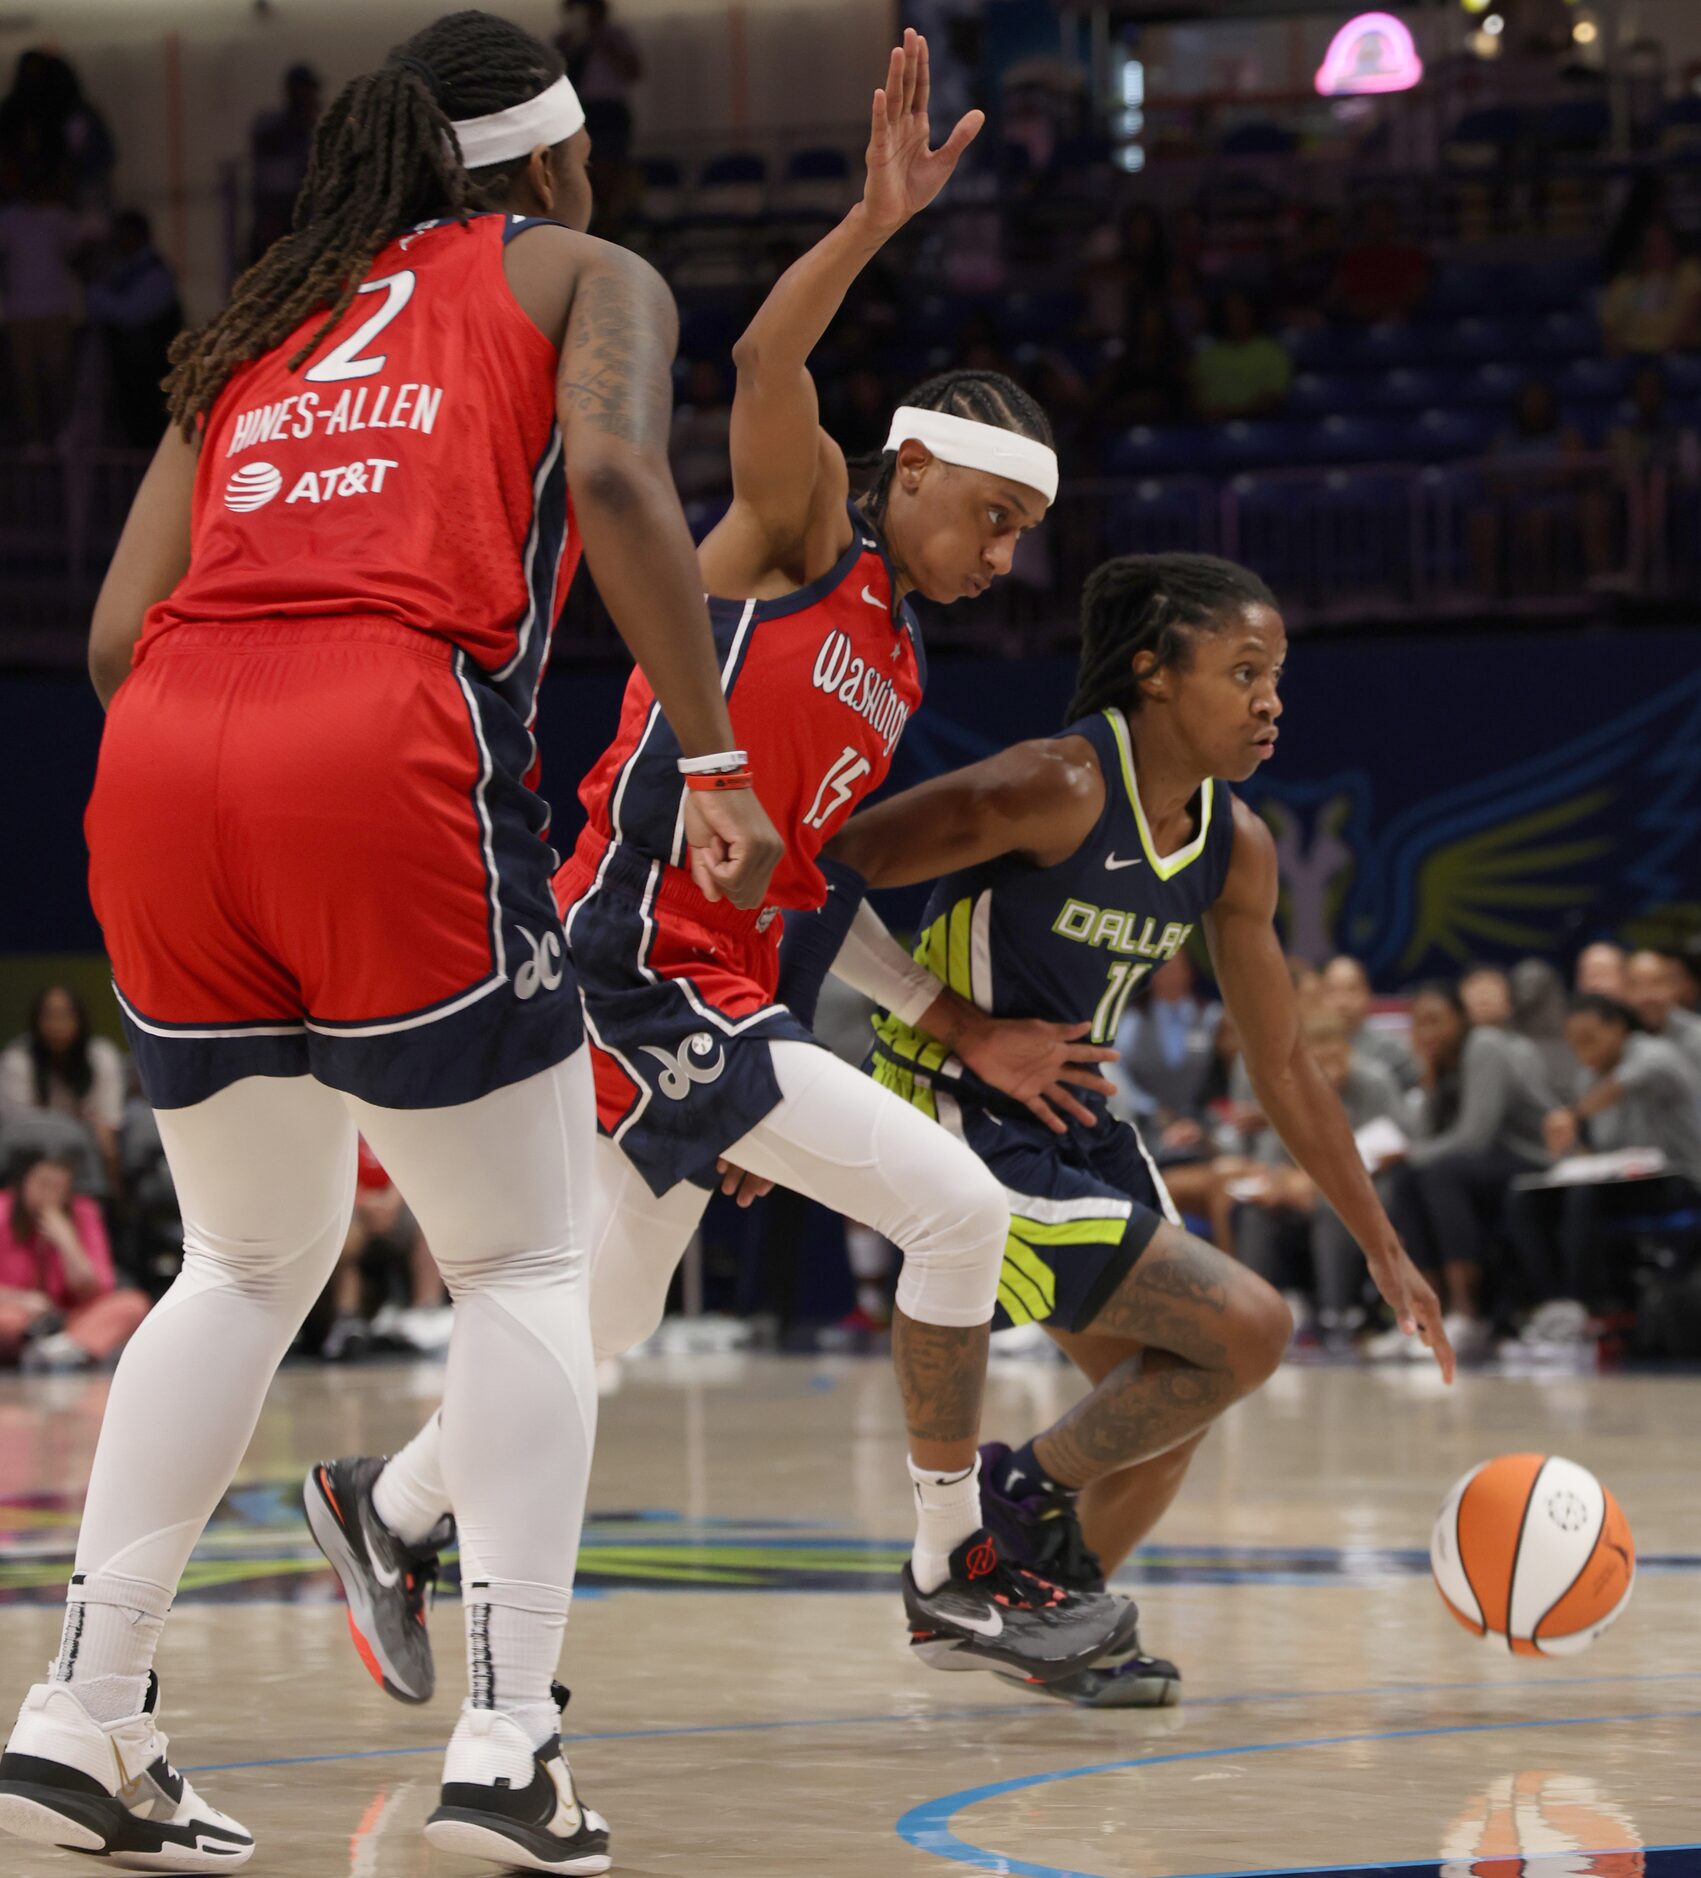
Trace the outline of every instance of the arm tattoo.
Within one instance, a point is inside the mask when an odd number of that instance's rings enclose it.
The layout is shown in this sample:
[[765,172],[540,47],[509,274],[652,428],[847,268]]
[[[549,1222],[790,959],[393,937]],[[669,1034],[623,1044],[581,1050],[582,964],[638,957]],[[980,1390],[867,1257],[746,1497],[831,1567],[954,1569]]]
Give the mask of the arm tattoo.
[[670,364],[644,300],[615,275],[598,274],[582,284],[575,294],[562,355],[559,388],[561,399],[603,433],[637,446],[664,447],[671,404]]
[[930,1441],[951,1442],[973,1439],[979,1430],[990,1324],[956,1329],[917,1322],[900,1311],[894,1315],[893,1358],[910,1436]]

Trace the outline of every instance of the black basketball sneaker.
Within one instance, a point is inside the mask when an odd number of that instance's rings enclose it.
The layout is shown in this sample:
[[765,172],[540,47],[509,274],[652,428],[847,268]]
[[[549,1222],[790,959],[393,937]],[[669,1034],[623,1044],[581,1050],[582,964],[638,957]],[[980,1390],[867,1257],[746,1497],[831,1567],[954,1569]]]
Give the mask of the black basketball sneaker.
[[[1107,1587],[1101,1563],[1083,1536],[1074,1493],[1045,1481],[1027,1482],[1011,1468],[1011,1450],[1003,1443],[987,1443],[980,1448],[982,1513],[986,1524],[1008,1556],[1023,1567],[1074,1592],[1105,1592]],[[1139,1646],[1139,1611],[1133,1600],[1117,1597],[1126,1614],[1116,1641],[1093,1666],[1095,1674],[1130,1667],[1127,1679],[1118,1677],[1112,1699],[1092,1701],[1083,1705],[1165,1707],[1180,1700],[1180,1673],[1172,1663],[1146,1655]],[[1059,1690],[1064,1699],[1078,1699]]]
[[1052,1682],[1000,1673],[999,1679],[1017,1688],[1085,1708],[1167,1708],[1177,1705],[1181,1698],[1181,1674],[1175,1663],[1149,1656],[1136,1649],[1118,1659],[1109,1654],[1092,1667]]
[[1088,1667],[1124,1642],[1128,1621],[1125,1602],[1102,1593],[1071,1591],[1007,1561],[984,1527],[964,1540],[950,1556],[950,1576],[934,1592],[920,1592],[907,1562],[902,1573],[904,1603],[911,1630],[911,1649],[936,1669],[1009,1671],[1047,1683]]
[[[611,1869],[608,1822],[580,1801],[558,1737],[535,1749],[521,1727],[503,1711],[477,1708],[465,1706],[447,1752],[439,1805],[426,1822],[425,1837],[435,1849],[520,1870],[567,1874],[572,1878],[604,1873]],[[565,1708],[569,1692],[557,1683],[552,1691],[559,1706]]]
[[386,1527],[373,1506],[372,1489],[386,1457],[355,1457],[315,1463],[304,1485],[304,1505],[311,1534],[340,1579],[347,1603],[350,1631],[362,1662],[387,1693],[406,1703],[425,1703],[435,1691],[435,1669],[426,1620],[426,1598],[439,1573],[439,1550],[453,1538],[453,1523],[446,1518],[421,1546],[409,1546]]
[[1104,1591],[1106,1581],[1099,1559],[1086,1543],[1078,1518],[1075,1494],[1040,1481],[1028,1482],[1011,1471],[1011,1450],[1004,1443],[986,1443],[980,1449],[980,1484],[983,1519],[1009,1556],[1019,1564],[1072,1590]]
[[204,1801],[167,1760],[167,1739],[157,1726],[158,1680],[151,1672],[141,1712],[108,1724],[90,1718],[68,1683],[39,1683],[27,1694],[0,1764],[0,1830],[37,1844],[86,1853],[120,1869],[195,1874],[239,1867],[251,1858],[256,1844],[245,1828]]

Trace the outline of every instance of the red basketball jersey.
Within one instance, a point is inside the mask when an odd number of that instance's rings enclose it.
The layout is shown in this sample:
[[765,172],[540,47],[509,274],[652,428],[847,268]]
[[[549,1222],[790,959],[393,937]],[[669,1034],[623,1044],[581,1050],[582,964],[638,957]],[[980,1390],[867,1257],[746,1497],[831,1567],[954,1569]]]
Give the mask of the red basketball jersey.
[[527,225],[521,217],[489,214],[423,225],[385,246],[341,321],[298,370],[286,364],[325,316],[316,311],[283,343],[237,372],[219,394],[205,426],[194,488],[191,567],[172,594],[147,615],[142,646],[180,623],[235,624],[266,618],[378,616],[448,640],[503,684],[526,717],[578,554],[555,411],[556,351],[515,301],[502,268],[505,243]]
[[[894,611],[892,568],[866,522],[852,507],[853,540],[833,568],[817,581],[777,600],[709,601],[735,739],[749,753],[758,798],[788,845],[768,887],[767,906],[810,909],[823,903],[826,888],[815,858],[860,801],[883,784],[904,726],[921,701],[926,671],[919,630],[907,604]],[[580,787],[592,834],[680,866],[684,861],[683,784],[676,768],[680,749],[642,673],[635,671],[626,688],[618,735]]]

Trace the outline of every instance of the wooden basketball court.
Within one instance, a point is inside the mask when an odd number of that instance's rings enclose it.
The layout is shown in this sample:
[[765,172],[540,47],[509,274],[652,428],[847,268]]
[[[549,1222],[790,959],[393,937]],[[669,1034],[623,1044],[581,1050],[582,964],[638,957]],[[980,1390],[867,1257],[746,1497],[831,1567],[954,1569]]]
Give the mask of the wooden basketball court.
[[[893,1575],[905,1552],[910,1519],[895,1390],[881,1361],[730,1356],[640,1359],[605,1402],[589,1529],[567,1653],[569,1754],[588,1799],[611,1818],[616,1870],[636,1877],[909,1878],[967,1869],[1040,1878],[1164,1878],[1325,1870],[1535,1878],[1701,1874],[1701,1546],[1695,1491],[1701,1380],[1677,1377],[1477,1376],[1446,1392],[1429,1372],[1290,1366],[1211,1437],[1174,1512],[1125,1579],[1144,1610],[1146,1645],[1183,1665],[1184,1705],[1158,1714],[1076,1712],[975,1675],[944,1676],[909,1660]],[[455,1878],[485,1869],[430,1854],[420,1834],[463,1683],[458,1605],[445,1595],[433,1616],[443,1690],[427,1709],[393,1704],[365,1677],[299,1512],[299,1478],[315,1456],[396,1446],[434,1401],[441,1371],[427,1365],[289,1369],[279,1380],[239,1480],[198,1551],[160,1654],[164,1719],[177,1764],[260,1838],[253,1873],[338,1878]],[[1639,1545],[1640,1582],[1620,1624],[1582,1658],[1532,1664],[1470,1640],[1447,1616],[1427,1576],[1428,1527],[1449,1484],[1477,1460],[1517,1447],[1563,1452],[1601,1474],[1622,1501]],[[53,1656],[79,1498],[105,1392],[101,1379],[0,1381],[0,1654],[10,1706]],[[1019,1438],[1073,1395],[1069,1372],[1043,1363],[996,1368],[987,1432]],[[43,1878],[87,1863],[5,1841],[0,1871]]]

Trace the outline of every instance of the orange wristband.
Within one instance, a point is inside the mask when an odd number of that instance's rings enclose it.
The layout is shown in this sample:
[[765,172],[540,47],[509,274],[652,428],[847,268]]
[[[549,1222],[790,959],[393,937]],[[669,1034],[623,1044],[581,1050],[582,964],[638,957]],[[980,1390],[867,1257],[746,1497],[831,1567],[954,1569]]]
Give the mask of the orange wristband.
[[708,792],[712,791],[749,790],[753,785],[753,771],[747,767],[734,770],[688,775],[684,778],[687,788],[694,791]]

